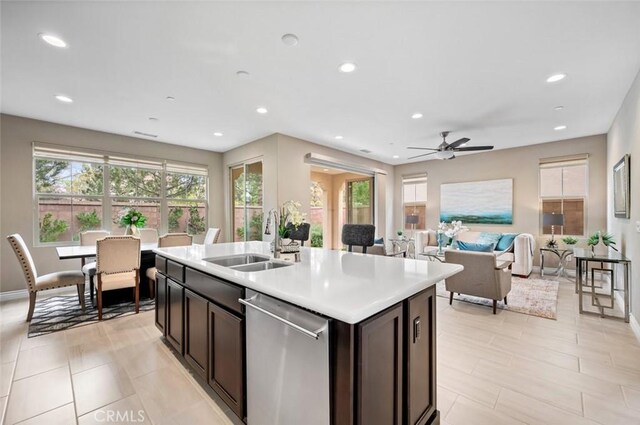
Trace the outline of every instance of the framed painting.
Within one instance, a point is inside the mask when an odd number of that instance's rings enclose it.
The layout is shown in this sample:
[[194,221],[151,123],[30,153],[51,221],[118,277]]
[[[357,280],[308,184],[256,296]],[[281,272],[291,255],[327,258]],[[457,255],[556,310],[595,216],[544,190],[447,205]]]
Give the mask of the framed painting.
[[613,168],[614,204],[614,216],[620,218],[630,218],[630,155],[627,154],[615,164]]
[[466,224],[513,224],[513,179],[492,180],[471,182],[442,184],[441,189],[440,221],[449,222],[453,220],[459,220]]

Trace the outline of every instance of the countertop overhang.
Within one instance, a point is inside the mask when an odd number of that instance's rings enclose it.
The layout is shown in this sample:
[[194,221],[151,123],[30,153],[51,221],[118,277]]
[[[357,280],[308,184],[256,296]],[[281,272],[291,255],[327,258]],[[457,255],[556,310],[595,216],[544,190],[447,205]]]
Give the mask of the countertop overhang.
[[307,309],[350,324],[358,323],[462,270],[462,265],[355,253],[315,248],[301,248],[301,261],[288,267],[255,272],[243,272],[213,264],[202,259],[248,253],[270,255],[269,243],[253,241],[207,245],[194,245],[182,247],[157,248],[152,250],[157,254],[192,268]]

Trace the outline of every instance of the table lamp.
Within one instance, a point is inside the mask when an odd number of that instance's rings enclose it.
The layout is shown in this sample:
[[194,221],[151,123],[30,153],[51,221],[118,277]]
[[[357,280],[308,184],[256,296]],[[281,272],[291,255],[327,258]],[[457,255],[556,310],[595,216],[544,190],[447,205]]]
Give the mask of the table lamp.
[[551,226],[551,233],[552,237],[549,246],[555,246],[556,244],[554,238],[554,226],[564,226],[564,217],[562,213],[557,213],[551,212],[553,213],[543,213],[543,226]]
[[410,214],[412,215],[407,215],[405,218],[405,223],[411,225],[412,233],[416,232],[415,231],[415,225],[418,224],[419,220],[419,216],[414,214]]

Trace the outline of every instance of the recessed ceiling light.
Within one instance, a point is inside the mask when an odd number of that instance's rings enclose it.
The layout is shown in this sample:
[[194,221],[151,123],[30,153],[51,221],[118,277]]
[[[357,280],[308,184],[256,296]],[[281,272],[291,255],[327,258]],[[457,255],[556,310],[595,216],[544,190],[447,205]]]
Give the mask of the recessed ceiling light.
[[395,159],[398,159],[399,157],[399,155],[393,155],[394,160]]
[[41,39],[50,45],[61,48],[63,48],[67,47],[67,43],[63,40],[58,37],[48,34],[41,33],[39,34],[38,34]]
[[330,170],[326,168],[323,169],[324,172],[328,172]]
[[256,110],[257,113],[261,114],[265,114],[269,111],[264,107],[258,107]]
[[335,138],[337,140],[342,140],[343,138],[343,136],[341,135],[336,135]]
[[567,75],[563,73],[559,73],[549,76],[546,81],[546,82],[551,83],[557,82],[563,80],[566,76]]
[[167,96],[166,99],[168,101],[175,101],[175,98],[172,96]]
[[564,109],[564,106],[558,106],[554,107],[554,110],[559,111]]
[[59,101],[65,103],[72,103],[73,101],[74,100],[69,97],[64,95],[56,95],[55,98]]
[[418,112],[417,112],[411,115],[412,120],[413,119],[419,119],[423,117],[423,114]]
[[297,36],[295,34],[287,33],[282,36],[281,39],[284,44],[288,46],[293,46],[297,45],[299,40]]
[[214,132],[214,134],[213,132],[214,136],[219,137],[223,136],[223,133],[219,132]]
[[249,72],[242,70],[240,70],[236,72],[236,74],[238,77],[245,78],[249,76],[250,75]]
[[158,121],[158,118],[154,117],[149,117],[148,119],[151,121]]
[[357,67],[356,64],[349,62],[345,62],[339,66],[339,71],[345,73],[350,73],[355,71]]
[[565,125],[562,125],[554,127],[554,130],[559,131],[564,130],[568,127]]

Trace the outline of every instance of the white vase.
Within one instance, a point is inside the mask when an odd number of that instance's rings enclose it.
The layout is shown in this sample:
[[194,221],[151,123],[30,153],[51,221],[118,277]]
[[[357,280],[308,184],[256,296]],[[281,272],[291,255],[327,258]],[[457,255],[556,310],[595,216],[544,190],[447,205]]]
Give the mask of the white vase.
[[130,225],[128,225],[125,229],[125,235],[139,236],[140,234],[139,230],[136,225],[132,224]]

